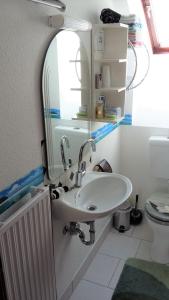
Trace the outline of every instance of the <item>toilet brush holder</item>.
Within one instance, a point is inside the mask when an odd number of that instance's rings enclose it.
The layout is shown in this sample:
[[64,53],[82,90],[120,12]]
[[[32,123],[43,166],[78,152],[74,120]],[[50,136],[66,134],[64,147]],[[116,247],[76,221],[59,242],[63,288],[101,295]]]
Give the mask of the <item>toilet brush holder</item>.
[[143,214],[141,210],[137,208],[138,204],[138,201],[139,195],[136,195],[136,199],[135,206],[131,211],[130,214],[130,224],[135,225],[139,225],[141,223],[143,216]]

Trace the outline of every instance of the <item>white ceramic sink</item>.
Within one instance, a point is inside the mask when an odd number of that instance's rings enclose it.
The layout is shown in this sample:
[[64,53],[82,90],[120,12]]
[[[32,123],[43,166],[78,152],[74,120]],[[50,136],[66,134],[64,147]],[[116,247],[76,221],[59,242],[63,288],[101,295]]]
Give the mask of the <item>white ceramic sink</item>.
[[90,221],[107,216],[113,212],[113,210],[127,200],[130,195],[132,191],[132,185],[130,180],[126,177],[119,174],[113,173],[109,173],[87,172],[82,181],[82,187],[74,189],[71,192],[65,193],[58,199],[52,201],[52,209],[54,217],[61,220],[69,222],[83,222]]

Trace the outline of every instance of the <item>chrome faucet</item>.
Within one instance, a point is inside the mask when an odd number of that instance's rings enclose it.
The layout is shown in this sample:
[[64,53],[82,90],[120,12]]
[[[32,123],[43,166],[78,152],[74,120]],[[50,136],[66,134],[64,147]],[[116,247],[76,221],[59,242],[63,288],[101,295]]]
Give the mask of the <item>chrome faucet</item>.
[[69,152],[68,162],[67,162],[65,154],[64,145],[66,145],[67,149],[70,149],[70,146],[69,141],[67,136],[63,136],[61,137],[60,146],[61,156],[64,169],[64,171],[68,170],[72,165],[72,161],[70,157],[70,153]]
[[89,139],[83,143],[81,147],[80,146],[79,156],[78,165],[78,169],[76,173],[75,181],[75,185],[76,187],[80,187],[81,186],[82,178],[85,175],[86,171],[86,161],[83,161],[83,155],[84,149],[86,146],[86,145],[90,144],[93,152],[97,151],[96,150],[96,147],[94,139],[91,138]]

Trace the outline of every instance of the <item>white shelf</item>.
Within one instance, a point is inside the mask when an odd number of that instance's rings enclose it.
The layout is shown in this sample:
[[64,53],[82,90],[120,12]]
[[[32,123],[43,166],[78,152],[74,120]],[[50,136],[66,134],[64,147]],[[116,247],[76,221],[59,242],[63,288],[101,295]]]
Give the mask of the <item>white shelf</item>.
[[125,90],[127,88],[124,86],[122,87],[115,87],[103,88],[95,89],[95,91],[106,92],[107,90],[107,92],[111,91],[109,92],[113,91],[120,93],[121,92]]
[[69,90],[74,91],[84,91],[88,89],[86,88],[72,88]]
[[93,60],[97,63],[117,63],[115,62],[120,63],[127,62],[127,59],[126,58],[122,59],[118,58],[106,59],[107,58],[97,59],[97,58]]
[[78,120],[89,121],[89,117],[87,116],[85,117],[73,117],[72,120]]
[[116,124],[123,120],[124,118],[125,117],[120,117],[122,118],[118,118],[115,122],[115,120],[111,120],[110,118],[104,118],[100,119],[96,118],[95,119],[96,122],[100,122],[109,123]]
[[82,63],[83,61],[83,63],[87,61],[81,60],[71,60],[68,62],[73,63]]
[[128,29],[128,25],[121,23],[111,23],[107,24],[97,24],[92,26],[95,27],[105,29],[103,28],[107,29],[105,28],[111,29],[115,28],[113,29],[119,29],[124,28]]

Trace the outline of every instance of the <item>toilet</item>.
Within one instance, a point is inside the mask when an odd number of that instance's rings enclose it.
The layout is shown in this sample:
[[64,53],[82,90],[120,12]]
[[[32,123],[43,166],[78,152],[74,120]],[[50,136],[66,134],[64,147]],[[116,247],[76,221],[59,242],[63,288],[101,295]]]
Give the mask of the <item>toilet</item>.
[[[151,256],[152,260],[161,263],[165,264],[169,263],[169,210],[166,209],[169,208],[169,193],[156,192],[147,199],[145,206],[145,212],[148,223],[152,229],[153,233],[153,242],[151,248]],[[153,136],[155,137],[150,137],[149,141],[150,151],[150,166],[153,177],[167,179],[169,180],[169,138],[167,137]]]

